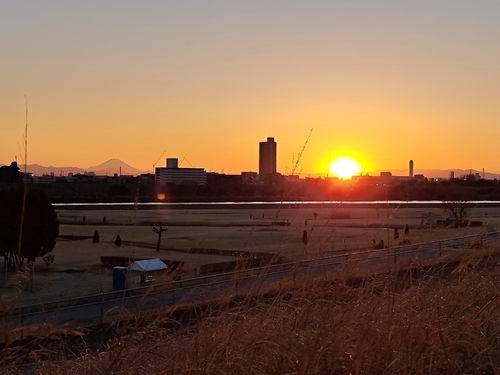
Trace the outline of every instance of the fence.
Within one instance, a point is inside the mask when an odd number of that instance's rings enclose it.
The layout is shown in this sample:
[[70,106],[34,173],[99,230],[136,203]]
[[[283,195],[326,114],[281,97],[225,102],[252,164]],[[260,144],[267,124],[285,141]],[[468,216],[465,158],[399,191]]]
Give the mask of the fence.
[[424,243],[381,249],[372,249],[338,254],[317,258],[277,264],[253,269],[248,269],[207,276],[136,288],[118,292],[104,293],[42,304],[21,306],[2,313],[8,324],[9,329],[22,326],[49,323],[59,324],[71,321],[77,322],[102,321],[119,317],[132,311],[149,311],[171,305],[208,300],[230,293],[244,293],[264,287],[278,281],[316,276],[330,272],[339,265],[346,263],[384,261],[396,262],[400,257],[428,251],[434,252],[449,248],[477,247],[497,239],[500,232],[490,232],[477,236],[468,236]]

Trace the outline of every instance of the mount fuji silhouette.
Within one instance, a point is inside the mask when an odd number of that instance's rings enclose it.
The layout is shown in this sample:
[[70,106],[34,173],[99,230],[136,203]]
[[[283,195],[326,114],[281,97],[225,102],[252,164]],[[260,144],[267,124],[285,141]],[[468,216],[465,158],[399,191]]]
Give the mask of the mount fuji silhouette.
[[[98,175],[105,175],[112,176],[115,174],[120,175],[131,175],[136,176],[141,174],[148,173],[148,171],[144,171],[133,167],[124,162],[119,159],[109,159],[109,160],[97,165],[84,168],[68,166],[64,167],[48,166],[48,167],[37,164],[27,164],[27,172],[31,173],[36,176],[53,173],[56,176],[65,176],[71,173],[75,174],[88,172],[92,172]],[[24,172],[24,164],[18,164],[21,172]]]

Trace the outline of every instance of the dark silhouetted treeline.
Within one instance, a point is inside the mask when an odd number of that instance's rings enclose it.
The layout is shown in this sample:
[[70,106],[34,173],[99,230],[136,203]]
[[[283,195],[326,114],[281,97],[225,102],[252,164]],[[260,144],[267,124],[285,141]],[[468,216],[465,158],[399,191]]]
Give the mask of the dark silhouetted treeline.
[[[71,182],[57,177],[52,183],[29,183],[28,185],[42,190],[51,202],[109,202],[156,201],[174,202],[191,201],[197,202],[222,201],[314,201],[409,200],[467,201],[474,200],[500,200],[500,182],[496,180],[489,180],[466,178],[435,181],[424,179],[381,178],[375,177],[346,180],[317,178],[295,179],[291,180],[279,175],[266,183],[248,182],[236,175],[223,179],[208,179],[207,185],[186,184],[182,185],[159,185],[154,180],[154,176],[150,175],[146,179],[144,176],[123,178],[102,176],[97,178],[87,176]],[[2,167],[0,174],[0,189],[22,184],[18,167],[14,163],[9,167]]]

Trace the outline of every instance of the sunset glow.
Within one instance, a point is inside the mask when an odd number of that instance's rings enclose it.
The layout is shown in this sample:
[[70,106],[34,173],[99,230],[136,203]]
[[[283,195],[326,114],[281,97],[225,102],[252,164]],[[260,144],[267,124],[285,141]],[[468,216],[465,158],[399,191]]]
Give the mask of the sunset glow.
[[348,179],[355,175],[359,174],[362,169],[360,165],[354,158],[347,156],[337,157],[334,161],[332,161],[330,165],[329,172],[335,176],[342,179]]
[[[500,134],[500,108],[498,104],[500,27],[498,2],[443,2],[439,4],[415,2],[314,2],[263,1],[210,3],[197,0],[186,2],[127,2],[127,6],[112,2],[3,2],[0,14],[0,34],[2,38],[2,61],[0,93],[0,164],[22,163],[25,126],[28,121],[28,163],[54,167],[56,176],[74,166],[90,171],[92,167],[115,157],[139,170],[153,172],[153,165],[164,166],[166,157],[189,160],[191,165],[217,173],[234,174],[259,170],[258,144],[269,136],[277,141],[276,170],[284,175],[292,170],[301,177],[325,175],[330,158],[348,155],[357,159],[365,173],[377,175],[382,171],[391,171],[396,175],[407,174],[408,160],[414,160],[419,174],[423,170],[474,169],[500,173],[498,141]],[[460,151],[467,145],[472,145],[470,152]]]

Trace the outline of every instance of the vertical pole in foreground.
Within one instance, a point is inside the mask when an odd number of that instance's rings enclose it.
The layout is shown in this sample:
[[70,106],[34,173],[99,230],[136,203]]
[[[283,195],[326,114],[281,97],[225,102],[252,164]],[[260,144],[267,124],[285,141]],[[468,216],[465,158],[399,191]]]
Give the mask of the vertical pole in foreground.
[[100,315],[100,323],[103,323],[104,307],[104,301],[103,296],[101,291],[101,298]]

